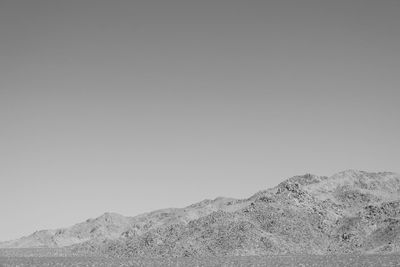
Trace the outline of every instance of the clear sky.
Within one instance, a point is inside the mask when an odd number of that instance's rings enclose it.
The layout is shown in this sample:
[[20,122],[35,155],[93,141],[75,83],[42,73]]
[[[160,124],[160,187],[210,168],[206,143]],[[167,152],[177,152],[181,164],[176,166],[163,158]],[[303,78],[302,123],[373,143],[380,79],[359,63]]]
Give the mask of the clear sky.
[[346,169],[400,172],[400,1],[352,0],[316,1],[217,1],[100,1],[37,1],[0,0],[0,241],[29,234],[35,230],[68,226],[108,211],[131,215],[166,207],[182,207],[201,200],[221,196],[244,198],[294,175],[308,173],[328,176]]

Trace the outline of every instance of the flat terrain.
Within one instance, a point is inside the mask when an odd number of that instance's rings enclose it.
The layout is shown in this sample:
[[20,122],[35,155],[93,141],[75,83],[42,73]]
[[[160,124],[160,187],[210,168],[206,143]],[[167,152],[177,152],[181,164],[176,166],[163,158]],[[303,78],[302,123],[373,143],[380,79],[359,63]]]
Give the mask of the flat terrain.
[[316,266],[314,267],[322,266],[326,267],[335,266],[400,266],[400,255],[396,254],[388,255],[339,255],[317,256],[309,255],[287,256],[267,256],[225,257],[189,258],[174,258],[146,259],[142,258],[132,259],[127,258],[121,259],[94,257],[0,257],[0,267],[17,266],[21,267],[26,266],[74,266],[78,267],[99,266]]

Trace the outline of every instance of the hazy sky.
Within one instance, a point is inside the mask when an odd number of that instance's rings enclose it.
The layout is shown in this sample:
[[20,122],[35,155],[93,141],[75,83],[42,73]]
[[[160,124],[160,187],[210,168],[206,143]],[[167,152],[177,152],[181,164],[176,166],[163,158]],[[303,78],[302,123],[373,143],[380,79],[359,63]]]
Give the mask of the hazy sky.
[[131,215],[166,207],[182,207],[201,200],[221,196],[244,198],[294,175],[308,173],[327,175],[350,168],[371,171],[400,171],[400,1],[355,0],[277,1],[167,1],[38,1],[0,1],[0,240],[15,238],[40,229],[68,226],[108,211]]

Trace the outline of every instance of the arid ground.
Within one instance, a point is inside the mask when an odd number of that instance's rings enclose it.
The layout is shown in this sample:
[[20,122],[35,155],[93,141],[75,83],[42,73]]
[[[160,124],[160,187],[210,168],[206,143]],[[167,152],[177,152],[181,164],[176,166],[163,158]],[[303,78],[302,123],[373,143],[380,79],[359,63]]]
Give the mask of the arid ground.
[[0,267],[6,267],[17,266],[21,267],[28,266],[85,266],[85,267],[92,266],[147,266],[316,266],[322,266],[326,267],[337,266],[400,266],[400,255],[396,254],[389,254],[387,255],[333,255],[321,256],[309,255],[287,256],[275,256],[261,257],[257,256],[235,257],[178,258],[168,258],[154,259],[136,258],[138,259],[122,258],[116,259],[96,257],[0,257]]

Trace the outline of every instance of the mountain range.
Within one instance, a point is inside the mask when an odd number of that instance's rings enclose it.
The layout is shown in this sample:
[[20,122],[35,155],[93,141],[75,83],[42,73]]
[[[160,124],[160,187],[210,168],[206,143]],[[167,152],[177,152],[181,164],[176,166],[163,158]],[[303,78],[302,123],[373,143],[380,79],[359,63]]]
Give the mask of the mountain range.
[[374,173],[361,171],[347,170],[328,177],[308,174],[294,177],[285,180],[273,188],[260,191],[246,199],[220,198],[204,201],[182,208],[163,209],[132,217],[128,217],[114,213],[106,213],[95,219],[90,219],[67,228],[38,231],[26,237],[0,243],[0,248],[62,248],[75,253],[98,253],[110,256],[139,256],[148,257],[171,256],[217,256],[290,254],[307,253],[318,254],[341,253],[400,253],[400,175],[389,172]]

